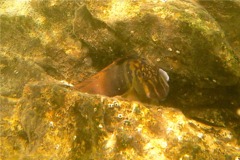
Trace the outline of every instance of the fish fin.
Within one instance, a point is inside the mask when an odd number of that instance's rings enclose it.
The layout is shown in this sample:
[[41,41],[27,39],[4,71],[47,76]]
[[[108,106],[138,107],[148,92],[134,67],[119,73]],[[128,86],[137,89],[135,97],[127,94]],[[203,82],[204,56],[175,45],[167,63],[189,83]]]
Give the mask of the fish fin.
[[166,81],[169,81],[169,77],[167,73],[167,72],[160,68],[159,69],[159,73],[163,76]]
[[134,88],[132,87],[122,95],[120,96],[123,97],[125,99],[132,101],[140,101],[136,92]]

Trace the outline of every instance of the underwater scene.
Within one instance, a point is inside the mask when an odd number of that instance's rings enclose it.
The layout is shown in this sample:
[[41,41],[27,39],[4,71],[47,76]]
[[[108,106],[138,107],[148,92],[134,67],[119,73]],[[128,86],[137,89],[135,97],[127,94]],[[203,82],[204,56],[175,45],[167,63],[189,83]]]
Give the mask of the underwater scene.
[[240,160],[240,0],[0,0],[0,160]]

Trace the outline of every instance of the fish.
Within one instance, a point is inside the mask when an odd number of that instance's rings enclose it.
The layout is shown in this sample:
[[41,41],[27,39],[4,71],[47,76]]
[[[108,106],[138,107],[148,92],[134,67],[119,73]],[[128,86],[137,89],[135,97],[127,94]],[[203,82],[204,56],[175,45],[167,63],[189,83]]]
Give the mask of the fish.
[[162,101],[165,100],[169,92],[169,84],[168,86],[169,77],[167,73],[163,69],[155,67],[149,63],[143,58],[129,57],[124,57],[126,58],[121,58],[115,61],[99,72],[80,83],[75,85],[75,89],[81,92],[92,94],[97,94],[104,95],[109,97],[120,96],[125,99],[133,101],[139,101],[145,103],[158,104]]

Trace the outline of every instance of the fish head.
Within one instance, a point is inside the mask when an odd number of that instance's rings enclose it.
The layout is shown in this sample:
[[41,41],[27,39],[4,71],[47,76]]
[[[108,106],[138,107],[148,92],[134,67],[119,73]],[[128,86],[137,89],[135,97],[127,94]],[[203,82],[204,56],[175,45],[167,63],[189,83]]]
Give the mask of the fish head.
[[144,61],[137,61],[137,65],[134,66],[136,66],[132,72],[135,75],[131,76],[133,77],[132,83],[133,87],[136,91],[136,92],[142,101],[148,102],[155,101],[159,101],[159,102],[163,100],[167,97],[169,90],[169,86],[167,82],[168,82],[169,78],[168,73],[161,69],[157,69],[156,67],[149,64]]

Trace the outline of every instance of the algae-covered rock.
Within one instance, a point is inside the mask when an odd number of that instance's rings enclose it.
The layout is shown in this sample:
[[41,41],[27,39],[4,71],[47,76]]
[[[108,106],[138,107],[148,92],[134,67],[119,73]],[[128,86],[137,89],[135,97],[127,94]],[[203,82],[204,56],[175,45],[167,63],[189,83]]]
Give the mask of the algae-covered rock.
[[[239,24],[239,1],[234,1],[174,1],[170,0],[154,1],[120,1],[116,0],[104,1],[69,1],[65,0],[45,1],[32,0],[26,1],[6,1],[1,1],[0,14],[0,110],[0,155],[1,159],[210,159],[236,159],[240,157],[240,124],[240,85]],[[75,85],[99,71],[115,60],[132,55],[146,59],[149,63],[161,68],[168,72],[170,79],[169,83],[170,89],[168,98],[158,106],[125,100],[120,97],[107,97],[82,93],[74,89]]]
[[0,93],[2,96],[15,98],[19,98],[21,97],[23,88],[26,83],[33,81],[37,81],[47,79],[51,79],[51,77],[48,77],[44,70],[33,62],[29,60],[27,60],[27,61],[19,56],[12,56],[1,54],[0,53],[1,65],[1,80],[0,78],[1,88]]
[[236,56],[238,57],[240,56],[239,51],[240,53],[240,47],[239,43],[240,32],[238,29],[238,27],[240,23],[238,19],[239,14],[238,9],[239,11],[240,2],[238,1],[216,1],[218,0],[206,1],[200,0],[199,3],[199,4],[203,6],[219,25],[224,32],[227,39],[233,50],[235,50]]
[[[114,0],[103,6],[101,11],[94,8],[99,6],[99,4],[94,5],[94,3],[90,5],[90,9],[95,10],[97,16],[110,23],[117,33],[133,46],[132,48],[139,54],[147,56],[155,63],[163,63],[168,71],[173,70],[176,74],[183,75],[190,78],[196,84],[205,86],[210,84],[229,85],[236,84],[240,75],[238,53],[233,51],[228,42],[224,31],[215,20],[210,13],[195,1],[151,1],[147,3],[141,2],[119,2]],[[236,8],[239,7],[238,3],[232,1],[230,4]],[[118,14],[118,12],[114,12],[114,10],[121,12],[125,16],[113,16]],[[226,14],[231,14],[226,11]],[[233,14],[239,14],[237,12]]]
[[[209,126],[187,118],[183,115],[181,111],[166,106],[150,107],[137,102],[131,102],[121,101],[115,98],[109,98],[101,96],[84,94],[65,87],[47,82],[40,82],[27,85],[24,90],[24,94],[17,106],[13,117],[17,117],[16,121],[20,127],[17,128],[13,131],[18,133],[14,139],[15,143],[19,141],[23,143],[17,143],[16,153],[12,155],[6,154],[4,159],[10,159],[14,157],[20,157],[24,159],[104,159],[165,159],[189,157],[189,159],[213,159],[217,158],[222,159],[225,157],[232,159],[238,156],[239,150],[235,135],[230,131],[224,128]],[[5,146],[11,146],[8,141],[3,140]],[[23,146],[27,149],[22,150]],[[7,152],[4,148],[3,152]]]

